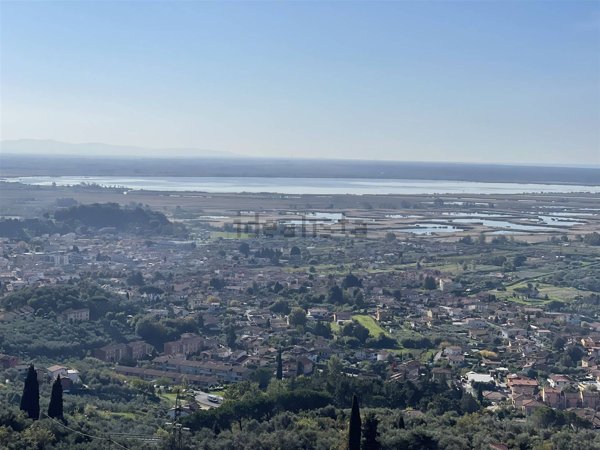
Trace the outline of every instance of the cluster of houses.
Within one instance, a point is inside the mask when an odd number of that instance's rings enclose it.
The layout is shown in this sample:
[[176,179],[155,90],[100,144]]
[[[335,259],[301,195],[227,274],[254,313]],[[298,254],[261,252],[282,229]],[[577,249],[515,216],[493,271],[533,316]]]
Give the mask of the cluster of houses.
[[[248,379],[253,371],[263,366],[273,370],[278,349],[272,343],[292,337],[294,344],[286,347],[283,356],[283,376],[310,375],[334,355],[342,360],[348,376],[374,376],[367,363],[385,362],[387,381],[419,380],[427,366],[433,380],[460,384],[494,404],[510,404],[528,414],[543,405],[559,409],[600,410],[600,323],[584,323],[580,314],[549,311],[540,307],[530,307],[493,298],[487,290],[472,293],[449,275],[420,265],[427,255],[458,255],[456,243],[371,241],[366,246],[329,241],[321,248],[318,238],[298,251],[292,251],[290,242],[275,239],[252,245],[278,247],[279,261],[260,256],[241,256],[239,241],[213,240],[197,242],[153,239],[151,244],[139,237],[109,233],[90,238],[72,234],[46,237],[43,250],[32,251],[27,244],[0,239],[0,289],[6,294],[30,286],[53,285],[93,276],[111,294],[143,306],[146,316],[158,320],[164,317],[202,317],[204,334],[185,333],[158,349],[141,339],[113,343],[94,349],[91,355],[112,365],[116,373],[146,379],[213,387]],[[344,348],[335,335],[331,339],[302,333],[291,324],[287,314],[270,309],[286,290],[326,295],[341,279],[308,267],[333,261],[351,269],[361,278],[363,301],[361,312],[393,335],[431,337],[425,346],[432,358],[419,356],[423,347],[415,347],[414,354],[402,360],[392,352],[373,348]],[[355,320],[351,304],[332,304],[322,300],[304,308],[309,328],[320,322],[337,327]],[[585,350],[581,361],[573,361],[581,370],[574,376],[556,373],[541,381],[525,375],[530,371],[555,372],[556,338]],[[61,310],[56,319],[73,323],[91,321],[89,308]],[[33,316],[33,308],[27,306],[11,311],[0,311],[0,322]],[[63,376],[66,384],[80,381],[72,369],[54,365],[49,377]],[[224,344],[225,317],[234,324],[237,336],[234,349]],[[137,271],[151,289],[141,290],[127,282],[127,277]],[[418,264],[399,270],[384,270],[404,263],[409,253],[416,253]],[[1,368],[22,367],[13,356],[0,355]],[[569,326],[584,326],[590,331],[584,338],[567,331]],[[436,289],[423,289],[423,279],[433,276]],[[496,281],[511,277],[501,272],[491,275]]]
[[[56,364],[43,369],[37,367],[36,371],[39,383],[53,382],[60,375],[63,392],[70,392],[74,385],[80,385],[82,382],[79,370]],[[17,357],[4,354],[0,354],[0,369],[4,370],[8,369],[12,369],[16,371],[24,377],[29,368],[29,364],[25,364]]]

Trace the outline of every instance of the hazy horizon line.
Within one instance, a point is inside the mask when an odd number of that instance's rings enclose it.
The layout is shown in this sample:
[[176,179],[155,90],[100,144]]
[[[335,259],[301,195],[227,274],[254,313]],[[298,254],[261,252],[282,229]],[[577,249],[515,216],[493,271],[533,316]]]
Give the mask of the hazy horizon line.
[[[600,164],[575,163],[575,164],[527,162],[503,162],[493,161],[489,162],[445,160],[413,160],[403,159],[339,157],[305,157],[287,156],[249,155],[223,150],[204,149],[199,147],[148,147],[136,145],[105,143],[107,142],[79,142],[75,143],[49,139],[38,139],[22,138],[20,139],[6,139],[0,140],[0,156],[35,157],[76,157],[86,159],[117,159],[122,160],[130,158],[148,160],[157,159],[196,160],[209,159],[213,160],[217,159],[280,160],[312,161],[357,162],[386,162],[416,164],[440,164],[490,166],[541,167],[568,168],[600,168]],[[185,154],[159,154],[141,155],[133,153],[125,153],[105,155],[100,152],[89,153],[73,152],[58,153],[52,152],[39,152],[26,150],[12,151],[4,151],[1,147],[7,143],[28,143],[26,142],[48,143],[72,146],[99,146],[128,149],[159,151],[170,151],[203,152],[208,153],[203,155]]]

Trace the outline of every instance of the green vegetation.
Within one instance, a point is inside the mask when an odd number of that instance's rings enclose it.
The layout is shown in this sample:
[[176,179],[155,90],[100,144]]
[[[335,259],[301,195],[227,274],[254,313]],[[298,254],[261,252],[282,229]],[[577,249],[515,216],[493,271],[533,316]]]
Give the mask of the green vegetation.
[[25,355],[29,357],[83,357],[92,349],[108,344],[113,339],[124,339],[122,325],[103,322],[78,322],[74,323],[58,322],[54,319],[34,317],[26,320],[20,319],[9,323],[0,321],[0,351],[10,354]]
[[76,231],[86,233],[91,229],[112,228],[117,231],[128,232],[145,235],[150,233],[157,235],[183,236],[188,233],[183,225],[170,222],[164,214],[139,206],[131,208],[126,208],[114,203],[95,204],[88,205],[80,205],[54,211],[54,221],[48,217],[22,220],[16,219],[0,219],[0,237],[4,237],[26,241],[30,241],[34,238],[47,234],[64,234]]
[[353,319],[355,320],[363,326],[369,331],[370,336],[375,338],[382,334],[387,334],[385,330],[381,327],[373,317],[366,315],[352,315]]
[[[202,316],[190,318],[163,318],[156,320],[150,317],[139,316],[127,317],[140,312],[140,305],[122,298],[117,298],[95,285],[86,282],[82,282],[77,285],[28,288],[6,296],[0,300],[0,304],[8,311],[15,311],[17,315],[14,320],[0,322],[0,352],[31,357],[83,357],[93,350],[113,342],[125,342],[141,338],[160,349],[165,342],[178,339],[181,334],[199,332],[203,326]],[[90,308],[90,321],[66,321],[61,319],[61,313],[71,308]],[[19,312],[25,305],[34,309],[32,313]]]
[[108,313],[115,314],[132,311],[131,306],[127,309],[122,302],[106,291],[91,283],[80,283],[76,285],[44,286],[24,289],[8,295],[0,299],[0,306],[8,311],[16,310],[28,306],[34,309],[36,317],[52,316],[52,318],[68,309],[90,308],[90,319],[95,320],[104,316]]
[[185,228],[180,224],[171,223],[164,214],[139,206],[131,208],[125,208],[116,203],[108,203],[102,204],[97,203],[88,205],[80,205],[58,210],[54,213],[54,220],[64,223],[72,229],[82,226],[94,228],[113,228],[117,230],[145,234],[151,232],[157,234],[173,235],[184,232]]
[[[6,296],[0,300],[0,305],[8,311],[14,313],[16,317],[9,322],[0,322],[0,351],[17,355],[56,357],[84,356],[90,350],[107,344],[112,341],[123,342],[134,336],[134,331],[128,322],[127,315],[138,311],[138,306],[115,297],[91,283],[82,282],[77,285],[69,285],[28,288]],[[62,321],[60,314],[71,308],[89,308],[90,321]],[[23,312],[23,307],[30,307],[33,312]]]

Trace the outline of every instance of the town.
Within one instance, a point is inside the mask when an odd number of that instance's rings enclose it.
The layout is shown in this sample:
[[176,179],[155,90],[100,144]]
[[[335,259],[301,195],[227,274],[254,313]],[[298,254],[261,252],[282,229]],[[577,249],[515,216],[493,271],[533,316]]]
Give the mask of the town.
[[[553,195],[362,197],[332,195],[298,199],[240,194],[236,201],[249,209],[244,212],[228,206],[234,195],[189,201],[176,197],[177,206],[164,202],[164,195],[127,191],[127,203],[116,203],[120,189],[92,186],[41,188],[31,218],[22,202],[4,201],[0,243],[0,367],[3,371],[1,396],[18,391],[32,363],[44,390],[60,375],[66,407],[75,416],[126,420],[114,429],[115,437],[135,421],[140,436],[155,436],[166,420],[183,420],[193,431],[207,420],[219,422],[228,402],[240,401],[255,389],[271,389],[278,380],[313,386],[334,376],[348,383],[380,383],[383,389],[435,386],[436,392],[460,392],[457,412],[502,412],[547,426],[562,419],[575,427],[600,429],[600,199],[595,194],[577,194],[559,204]],[[363,391],[362,403],[374,407],[400,407],[407,422],[432,409],[440,414],[455,408],[450,400],[440,401],[433,393],[426,404],[406,399],[393,403]],[[349,408],[353,392],[347,391],[331,390],[336,406]],[[17,184],[5,183],[6,199],[23,193]],[[500,450],[505,441],[484,442]],[[144,423],[140,410],[154,417]],[[94,196],[96,203],[81,203]],[[124,399],[138,399],[129,406]]]

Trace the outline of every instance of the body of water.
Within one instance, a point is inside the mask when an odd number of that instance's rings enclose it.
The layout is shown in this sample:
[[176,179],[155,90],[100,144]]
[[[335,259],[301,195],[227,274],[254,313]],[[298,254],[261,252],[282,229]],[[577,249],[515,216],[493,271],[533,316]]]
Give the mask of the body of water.
[[54,183],[59,186],[78,185],[82,183],[95,184],[107,187],[121,187],[134,190],[171,191],[190,191],[214,193],[260,193],[265,192],[291,195],[312,194],[354,194],[359,195],[374,194],[502,194],[537,193],[571,193],[575,192],[600,193],[600,185],[593,186],[549,184],[492,183],[433,180],[365,179],[331,178],[279,178],[257,177],[129,177],[71,176],[59,177],[34,176],[5,178],[1,181],[16,182],[34,185],[48,186]]
[[450,225],[435,225],[425,223],[421,224],[417,224],[413,227],[403,228],[392,230],[400,233],[406,233],[422,235],[429,235],[437,233],[453,233],[463,231],[461,228]]
[[556,229],[551,227],[513,223],[508,221],[497,220],[477,219],[454,219],[451,223],[466,224],[480,224],[486,227],[491,228],[501,228],[519,231],[556,231]]

